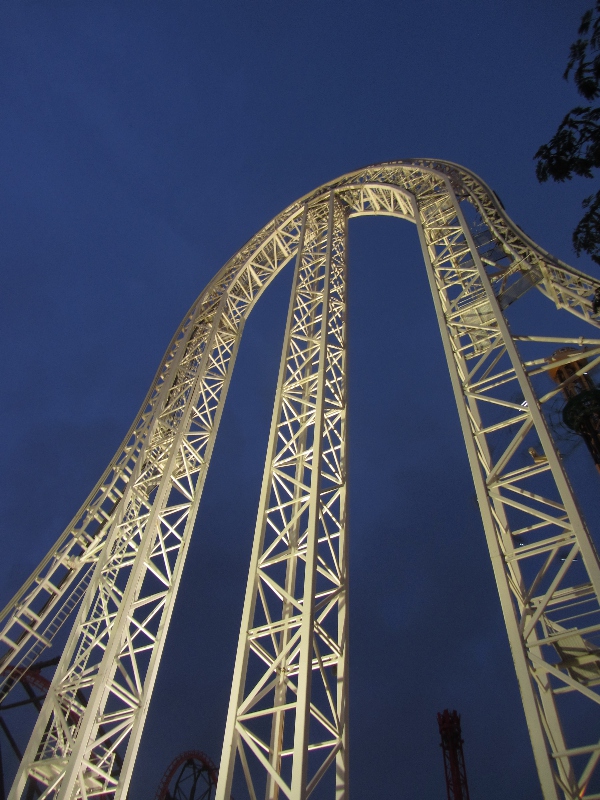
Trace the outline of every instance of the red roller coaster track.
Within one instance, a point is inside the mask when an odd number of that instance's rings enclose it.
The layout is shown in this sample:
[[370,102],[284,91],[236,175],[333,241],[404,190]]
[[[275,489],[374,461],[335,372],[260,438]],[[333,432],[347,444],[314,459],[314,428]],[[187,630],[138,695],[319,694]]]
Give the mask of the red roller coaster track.
[[205,767],[214,786],[216,787],[218,776],[218,770],[211,758],[201,751],[197,750],[190,750],[179,754],[169,765],[162,778],[155,796],[155,800],[166,800],[167,795],[170,782],[180,767],[190,760],[195,760],[201,763]]

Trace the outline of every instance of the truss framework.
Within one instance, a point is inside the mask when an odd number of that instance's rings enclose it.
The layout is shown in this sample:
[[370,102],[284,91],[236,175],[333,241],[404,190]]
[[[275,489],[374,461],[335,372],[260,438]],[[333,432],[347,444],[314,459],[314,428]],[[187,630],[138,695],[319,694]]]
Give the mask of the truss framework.
[[345,428],[346,424],[345,335],[346,319],[345,210],[331,190],[328,197],[304,208],[302,245],[299,251],[275,404],[239,644],[224,751],[220,771],[219,796],[229,797],[237,754],[244,772],[248,793],[253,800],[263,793],[271,800],[307,796],[335,762],[339,796],[346,796],[347,772],[346,758],[347,592]]
[[[304,799],[333,772],[337,799],[347,798],[347,594],[345,435],[345,242],[348,216],[384,214],[412,220],[418,229],[479,502],[540,779],[546,800],[600,799],[600,733],[576,722],[582,706],[600,704],[600,571],[598,558],[548,429],[546,405],[560,389],[542,381],[550,365],[540,349],[568,343],[585,349],[589,369],[600,363],[600,338],[510,332],[505,310],[533,287],[582,320],[600,327],[591,303],[599,282],[550,257],[510,221],[493,192],[468,170],[448,162],[408,161],[378,165],[340,178],[287,208],[226,264],[195,303],[172,341],[144,405],[118,454],[68,529],[1,616],[3,694],[53,640],[60,626],[79,605],[77,617],[10,795],[18,800],[29,778],[43,786],[43,798],[123,797],[127,790],[245,318],[268,283],[296,255],[296,267],[224,745],[218,799],[228,797],[238,758],[250,797]],[[580,359],[580,350],[563,360]]]

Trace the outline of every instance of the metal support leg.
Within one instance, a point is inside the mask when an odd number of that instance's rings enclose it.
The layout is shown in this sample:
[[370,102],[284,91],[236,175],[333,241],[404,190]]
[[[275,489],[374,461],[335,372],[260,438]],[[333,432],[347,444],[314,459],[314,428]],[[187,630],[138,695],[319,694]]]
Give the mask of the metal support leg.
[[339,799],[346,798],[347,623],[346,618],[346,475],[345,452],[346,398],[345,373],[345,249],[346,215],[332,191],[327,199],[305,209],[301,249],[298,256],[270,437],[223,750],[217,800],[230,796],[237,754],[240,760],[249,796],[256,799],[263,791],[267,800],[275,800],[282,793],[287,799],[304,800],[337,762]]

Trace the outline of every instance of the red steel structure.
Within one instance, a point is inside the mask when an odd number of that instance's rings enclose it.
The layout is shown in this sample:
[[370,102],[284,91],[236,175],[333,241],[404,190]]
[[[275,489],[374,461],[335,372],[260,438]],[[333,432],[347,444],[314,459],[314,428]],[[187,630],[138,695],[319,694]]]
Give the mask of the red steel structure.
[[461,733],[460,715],[456,712],[447,709],[437,715],[441,739],[441,746],[443,751],[448,800],[469,800],[469,794],[463,750],[463,741]]
[[[17,714],[26,706],[32,706],[39,712],[50,686],[50,681],[41,671],[47,667],[57,666],[58,658],[45,661],[38,661],[35,667],[27,671],[21,668],[0,670],[0,680],[8,678],[10,682],[10,689],[19,685],[21,689],[20,698],[15,698],[13,702],[6,702],[5,697],[0,700],[0,800],[6,800],[6,787],[7,767],[10,761],[10,750],[19,762],[22,758],[22,750],[18,742],[19,737],[13,727],[14,718],[12,713],[14,709],[18,709]],[[40,796],[41,790],[35,783],[30,781],[27,788],[26,800],[32,800]],[[3,744],[9,746],[3,754],[2,749]]]
[[178,755],[170,764],[162,778],[155,796],[155,800],[212,800],[217,784],[218,770],[212,759],[200,750],[191,750]]
[[[22,760],[22,751],[12,730],[6,719],[6,711],[20,710],[25,706],[32,706],[39,712],[51,685],[51,680],[43,674],[42,670],[56,666],[60,658],[56,657],[48,660],[36,662],[36,666],[29,669],[17,667],[8,667],[0,672],[0,680],[7,680],[9,690],[19,685],[22,690],[22,699],[17,699],[13,702],[6,703],[6,695],[0,698],[0,731],[5,735],[0,737],[0,742],[5,739],[17,760]],[[6,800],[5,782],[6,776],[6,754],[3,756],[0,744],[0,800]],[[30,779],[27,783],[27,789],[24,796],[25,800],[34,800],[42,795],[42,790],[38,783]],[[68,713],[68,720],[73,727],[79,723],[79,714],[72,708]],[[113,773],[116,778],[119,774],[122,766],[122,761],[119,755],[114,764]]]

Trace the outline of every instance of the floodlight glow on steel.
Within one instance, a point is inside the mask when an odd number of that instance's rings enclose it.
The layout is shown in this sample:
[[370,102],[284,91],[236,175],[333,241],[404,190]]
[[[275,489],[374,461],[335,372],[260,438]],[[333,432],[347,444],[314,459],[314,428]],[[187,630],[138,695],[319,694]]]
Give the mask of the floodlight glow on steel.
[[[316,788],[341,800],[348,799],[347,737],[348,733],[346,388],[346,236],[349,217],[373,214],[394,216],[416,224],[464,437],[542,789],[545,800],[600,799],[600,728],[566,730],[561,723],[600,705],[600,564],[545,418],[546,405],[563,387],[548,388],[547,372],[558,364],[539,354],[542,347],[585,346],[588,371],[600,363],[599,319],[594,302],[600,283],[548,255],[511,222],[494,193],[469,170],[448,162],[419,159],[378,164],[346,175],[319,188],[285,209],[225,264],[195,302],[171,342],[144,403],[121,447],[80,511],[35,572],[0,615],[1,672],[4,695],[52,643],[62,625],[77,609],[76,618],[9,796],[19,800],[31,779],[41,788],[41,800],[98,797],[125,800],[245,320],[266,287],[288,262],[296,262],[215,800],[229,798],[236,769],[250,800],[306,800]],[[556,333],[510,330],[504,311],[534,287],[560,309],[591,325],[590,337],[564,335],[565,314],[554,315]]]

